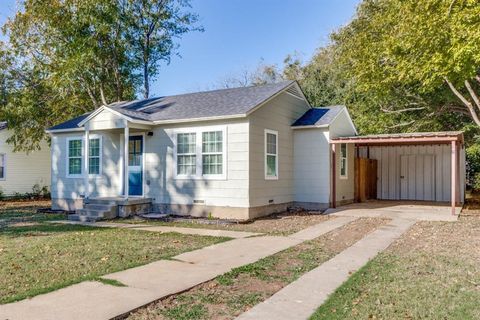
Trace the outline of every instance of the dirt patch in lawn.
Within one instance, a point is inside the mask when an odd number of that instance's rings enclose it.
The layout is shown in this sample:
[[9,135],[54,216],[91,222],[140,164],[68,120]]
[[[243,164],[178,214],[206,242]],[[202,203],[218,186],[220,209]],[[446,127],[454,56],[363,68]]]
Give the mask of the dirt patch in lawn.
[[388,220],[375,218],[366,218],[358,220],[311,241],[308,241],[248,265],[233,270],[213,280],[193,288],[186,292],[166,298],[139,310],[131,314],[128,319],[232,319],[249,309],[260,302],[265,300],[284,287],[297,279],[303,274],[313,269],[347,248],[367,234],[384,224]]
[[243,223],[223,224],[212,221],[208,224],[193,221],[189,222],[167,222],[151,220],[146,220],[138,218],[134,219],[114,220],[110,222],[117,222],[136,223],[169,226],[212,229],[223,230],[242,231],[268,234],[273,235],[288,235],[299,231],[313,225],[327,220],[333,218],[333,217],[319,213],[309,212],[284,212],[282,213],[274,214],[267,217],[260,218],[250,222]]
[[457,222],[419,222],[384,252],[355,274],[331,296],[318,310],[313,319],[438,319],[480,319],[480,249],[480,217],[461,217]]

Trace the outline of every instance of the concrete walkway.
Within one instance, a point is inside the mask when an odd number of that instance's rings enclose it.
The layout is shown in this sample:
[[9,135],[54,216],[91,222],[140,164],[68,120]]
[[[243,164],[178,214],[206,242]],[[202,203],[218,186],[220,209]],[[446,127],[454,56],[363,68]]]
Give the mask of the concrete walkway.
[[272,320],[285,320],[308,319],[333,291],[349,278],[351,272],[359,269],[380,252],[384,250],[414,224],[415,220],[406,220],[397,218],[366,236],[336,256],[282,289],[271,297],[238,317],[239,320]]
[[242,231],[224,230],[215,229],[195,228],[179,227],[161,226],[157,226],[145,224],[112,223],[108,222],[86,222],[72,221],[61,220],[57,221],[51,221],[51,223],[73,224],[78,225],[82,225],[94,227],[119,228],[125,228],[134,230],[138,230],[164,233],[173,232],[192,235],[212,236],[219,237],[227,237],[236,239],[249,237],[262,235],[262,233],[246,232]]
[[187,290],[197,285],[210,280],[234,268],[249,264],[271,255],[338,228],[356,219],[349,217],[338,217],[313,226],[288,237],[274,236],[263,236],[247,238],[240,238],[178,255],[171,260],[162,260],[138,267],[103,276],[104,278],[118,280],[127,286],[123,287],[112,286],[97,282],[85,282],[70,286],[56,291],[20,301],[0,306],[0,320],[34,319],[36,320],[75,319],[104,320],[119,316],[169,295]]

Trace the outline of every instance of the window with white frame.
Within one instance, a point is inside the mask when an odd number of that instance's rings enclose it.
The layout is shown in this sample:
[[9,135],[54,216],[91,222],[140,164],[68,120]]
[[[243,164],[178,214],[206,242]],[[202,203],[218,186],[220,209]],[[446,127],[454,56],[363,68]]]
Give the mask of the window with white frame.
[[226,179],[226,128],[222,126],[193,128],[186,132],[177,132],[175,140],[176,168],[177,178],[210,179]]
[[68,165],[67,172],[68,176],[74,176],[82,174],[82,139],[81,138],[77,139],[68,139]]
[[5,180],[6,176],[6,155],[4,154],[0,154],[0,180]]
[[202,132],[202,175],[219,175],[223,174],[223,131],[209,131],[205,132]]
[[196,133],[177,133],[177,175],[186,175],[184,176],[196,175],[196,138]]
[[93,138],[89,140],[89,158],[88,160],[89,174],[100,174],[101,153],[101,139],[99,138]]
[[340,146],[340,177],[343,178],[347,178],[347,164],[348,166],[347,159],[347,144],[343,143]]
[[265,132],[265,179],[278,179],[278,132],[271,130],[266,129]]

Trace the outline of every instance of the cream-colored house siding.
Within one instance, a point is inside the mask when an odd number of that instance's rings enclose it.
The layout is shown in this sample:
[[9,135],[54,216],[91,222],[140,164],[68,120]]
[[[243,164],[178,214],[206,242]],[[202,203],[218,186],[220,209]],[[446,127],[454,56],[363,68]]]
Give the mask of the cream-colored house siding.
[[126,121],[125,119],[107,110],[103,110],[89,121],[87,122],[86,127],[90,130],[101,130],[110,129],[121,128],[125,127]]
[[50,188],[50,149],[47,142],[41,142],[41,150],[28,153],[22,152],[13,152],[13,146],[6,143],[10,135],[9,130],[2,130],[0,133],[0,153],[5,155],[5,179],[0,179],[0,189],[4,195],[12,195],[16,193],[24,193],[31,192],[34,185],[42,187],[46,186]]
[[329,133],[327,128],[308,128],[304,129],[294,129],[294,200],[297,205],[311,209],[319,209],[328,207],[330,198],[330,186],[329,181],[330,177],[329,156]]
[[337,145],[336,152],[336,200],[337,204],[352,202],[354,199],[354,156],[355,148],[353,144],[347,144],[347,176],[345,177],[340,176],[341,156],[340,145]]
[[[52,185],[51,189],[52,197],[52,206],[55,208],[60,208],[72,210],[81,207],[82,203],[78,200],[85,195],[85,181],[83,176],[77,177],[67,177],[68,159],[67,155],[68,149],[67,142],[68,138],[78,138],[83,140],[84,136],[84,132],[76,132],[74,133],[60,133],[52,136],[52,146],[51,151],[52,167]],[[122,184],[121,165],[120,158],[122,147],[120,139],[120,132],[109,131],[90,131],[90,138],[100,137],[102,141],[101,168],[102,175],[89,175],[89,196],[96,197],[117,196],[121,194],[122,188]],[[82,173],[83,171],[83,158],[82,160]],[[69,204],[65,207],[65,203]]]
[[[145,196],[153,198],[155,203],[159,204],[190,205],[204,206],[208,207],[212,206],[245,208],[249,207],[248,181],[249,177],[248,151],[249,139],[248,132],[249,128],[247,119],[240,119],[236,120],[230,120],[192,123],[181,125],[158,126],[154,128],[152,137],[146,137],[145,180]],[[223,128],[226,132],[226,178],[206,178],[202,177],[190,178],[176,178],[176,161],[174,152],[176,140],[176,133],[200,130],[216,130]],[[197,135],[197,139],[201,139],[201,135]]]
[[[294,161],[294,136],[291,125],[299,118],[310,108],[306,101],[298,98],[286,93],[282,93],[254,112],[249,116],[250,122],[250,144],[249,148],[250,176],[249,190],[250,206],[255,207],[277,204],[290,203],[294,201],[294,177],[293,173]],[[265,179],[265,129],[273,130],[278,132],[278,180],[269,180]]]
[[[354,200],[354,155],[355,149],[353,145],[347,145],[347,177],[340,177],[340,159],[341,153],[340,146],[338,143],[336,146],[336,200],[339,204],[351,202]],[[346,108],[342,110],[331,124],[329,128],[330,138],[334,138],[348,136],[353,136],[357,134],[350,119]]]

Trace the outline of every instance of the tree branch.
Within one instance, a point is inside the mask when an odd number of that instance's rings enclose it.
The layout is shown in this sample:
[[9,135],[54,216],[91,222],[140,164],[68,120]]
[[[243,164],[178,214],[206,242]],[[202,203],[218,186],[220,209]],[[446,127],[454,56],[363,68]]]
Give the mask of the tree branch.
[[407,112],[423,110],[427,108],[425,107],[411,107],[413,108],[408,108],[397,110],[390,110],[385,108],[381,108],[381,111],[386,112],[384,113],[398,114]]
[[445,80],[451,90],[463,103],[468,109],[469,110],[473,120],[476,124],[476,125],[480,126],[480,120],[471,102],[466,99],[454,86],[445,76]]

